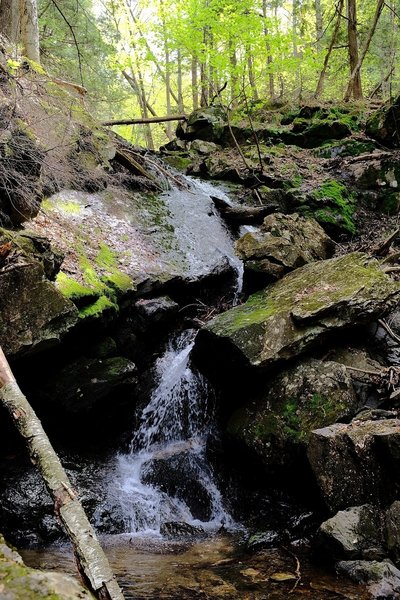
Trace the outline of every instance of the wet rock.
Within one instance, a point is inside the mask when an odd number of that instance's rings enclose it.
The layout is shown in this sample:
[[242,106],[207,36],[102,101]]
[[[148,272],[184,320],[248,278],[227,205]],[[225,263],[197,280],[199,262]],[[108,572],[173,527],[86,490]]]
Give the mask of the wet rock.
[[365,561],[358,560],[354,561],[342,561],[338,563],[337,570],[340,575],[345,575],[357,583],[368,584],[368,590],[372,599],[377,600],[398,600],[400,592],[400,571],[389,561],[377,562],[379,561]]
[[130,392],[135,388],[137,382],[136,377],[136,367],[131,361],[123,357],[113,357],[102,359],[82,358],[66,366],[47,382],[42,394],[49,404],[54,405],[70,414],[83,414],[106,405],[110,399],[115,398]]
[[188,452],[183,452],[170,457],[156,459],[146,464],[143,469],[142,481],[147,484],[154,485],[170,496],[179,498],[187,505],[194,518],[203,521],[207,521],[211,518],[212,508],[212,501],[210,493],[199,479],[196,464],[196,456]]
[[183,522],[166,522],[160,525],[160,533],[165,537],[169,537],[174,539],[185,538],[191,538],[195,537],[204,536],[205,532],[201,527],[196,527]]
[[135,308],[144,328],[159,325],[167,322],[176,315],[179,309],[179,305],[168,296],[158,297],[159,298],[142,299],[138,300],[135,305]]
[[106,336],[94,344],[89,347],[88,351],[88,355],[93,358],[103,359],[108,358],[117,354],[117,345],[115,340],[111,336]]
[[333,517],[322,523],[317,533],[318,547],[325,554],[329,555],[333,560],[362,558],[367,560],[376,559],[380,560],[385,557],[382,516],[380,510],[368,504],[340,511]]
[[245,269],[251,272],[254,270],[265,276],[265,283],[281,276],[287,272],[313,261],[330,258],[334,252],[333,243],[320,226],[314,219],[307,219],[296,214],[288,215],[278,213],[267,216],[259,230],[247,233],[236,242],[236,251],[238,255],[245,262]]
[[396,500],[389,508],[386,513],[385,522],[385,534],[388,551],[396,562],[396,564],[400,562],[400,501]]
[[196,339],[195,358],[208,375],[221,381],[237,382],[242,378],[244,369],[251,367],[267,369],[280,361],[293,357],[326,339],[328,332],[367,322],[390,308],[398,297],[400,286],[381,271],[378,262],[361,253],[352,253],[345,256],[308,264],[287,275],[261,292],[253,295],[243,304],[217,316],[200,331]]
[[358,403],[350,378],[344,366],[332,362],[307,359],[269,381],[266,394],[255,401],[249,402],[234,413],[228,424],[228,432],[260,457],[268,473],[281,476],[291,470],[295,470],[301,457],[305,457],[305,446],[312,430],[316,427],[333,423],[339,419],[351,416],[356,411]]
[[0,270],[0,343],[5,353],[12,356],[19,356],[45,349],[59,343],[61,338],[75,325],[78,319],[78,312],[74,305],[58,291],[54,284],[46,279],[43,264],[33,259],[23,255],[12,257]]
[[6,544],[4,539],[0,534],[0,596],[5,600],[39,600],[50,598],[57,598],[57,600],[89,600],[94,598],[91,593],[80,585],[76,578],[68,575],[55,572],[32,569],[25,566],[20,555]]
[[275,548],[279,546],[282,541],[282,534],[276,531],[270,530],[271,531],[260,532],[254,533],[248,540],[246,546],[247,550],[251,552],[257,552],[264,549]]
[[356,505],[371,502],[387,505],[398,498],[400,491],[400,419],[388,419],[383,421],[355,421],[349,424],[336,424],[312,432],[309,440],[308,457],[326,504],[333,511],[345,508],[349,505]]
[[193,150],[199,153],[199,154],[208,155],[213,153],[221,149],[221,146],[218,145],[212,142],[208,142],[203,140],[195,140],[191,143],[190,147],[192,151]]
[[392,148],[396,148],[400,146],[400,138],[398,128],[398,123],[400,116],[400,96],[389,106],[384,106],[371,115],[366,124],[366,133],[386,146]]
[[305,148],[314,148],[319,146],[329,140],[336,140],[345,138],[351,134],[351,130],[347,123],[337,120],[330,121],[326,120],[320,120],[316,119],[311,124],[305,120],[295,123],[292,131],[284,132],[280,136],[282,141],[289,144],[293,144]]
[[184,140],[200,140],[210,142],[219,142],[223,131],[223,127],[226,119],[225,110],[221,107],[210,107],[206,108],[202,108],[191,113],[187,121],[179,122],[176,133],[178,138]]

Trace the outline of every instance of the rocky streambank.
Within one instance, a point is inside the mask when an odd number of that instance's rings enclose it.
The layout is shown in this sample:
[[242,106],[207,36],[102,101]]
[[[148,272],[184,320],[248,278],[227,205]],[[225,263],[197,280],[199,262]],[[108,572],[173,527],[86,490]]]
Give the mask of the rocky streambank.
[[[230,512],[250,526],[249,552],[299,541],[351,579],[366,585],[371,598],[396,598],[400,592],[399,527],[400,459],[398,269],[398,141],[390,125],[393,109],[367,115],[347,107],[253,107],[250,115],[243,111],[229,117],[221,107],[197,111],[177,130],[178,139],[162,149],[162,159],[193,174],[224,182],[215,186],[169,171],[165,164],[99,127],[76,98],[34,73],[21,79],[16,105],[11,103],[11,74],[5,71],[0,90],[0,148],[5,192],[0,194],[0,341],[23,388],[51,434],[90,515],[100,531],[116,534],[125,532],[121,506],[108,504],[103,480],[113,478],[113,456],[131,441],[133,425],[155,378],[154,364],[171,332],[189,328],[198,330],[191,361],[212,385],[219,435],[212,438],[206,450],[223,494],[233,496]],[[7,425],[3,423],[0,527],[12,541],[46,543],[62,536],[43,487],[21,458],[23,451]],[[199,519],[211,514],[209,494],[193,477],[183,485],[178,475],[192,463],[187,444],[169,456],[161,453],[147,474],[149,481],[198,511]],[[196,534],[187,524],[163,523],[163,531]],[[268,514],[280,514],[280,531],[275,530]],[[279,511],[271,510],[272,492],[280,497]]]

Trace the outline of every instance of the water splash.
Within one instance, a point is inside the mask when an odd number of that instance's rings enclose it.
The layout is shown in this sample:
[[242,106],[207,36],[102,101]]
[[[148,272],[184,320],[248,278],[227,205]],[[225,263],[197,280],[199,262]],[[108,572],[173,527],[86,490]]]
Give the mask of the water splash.
[[[212,470],[206,458],[207,441],[212,433],[212,425],[214,405],[212,393],[206,380],[190,366],[190,352],[194,343],[195,331],[187,330],[171,339],[164,353],[156,362],[156,374],[158,382],[151,396],[150,402],[141,414],[139,426],[132,439],[130,453],[118,458],[118,476],[112,490],[120,504],[126,531],[143,535],[159,535],[163,523],[174,521],[181,522],[210,531],[219,529],[222,525],[227,528],[235,526],[226,509]],[[179,478],[181,488],[175,495],[165,490],[165,481],[156,481],[160,470],[173,478],[175,473]],[[194,505],[198,503],[201,496],[207,500],[207,518],[201,518],[197,513],[199,508],[191,504],[191,493],[198,497],[193,497]]]

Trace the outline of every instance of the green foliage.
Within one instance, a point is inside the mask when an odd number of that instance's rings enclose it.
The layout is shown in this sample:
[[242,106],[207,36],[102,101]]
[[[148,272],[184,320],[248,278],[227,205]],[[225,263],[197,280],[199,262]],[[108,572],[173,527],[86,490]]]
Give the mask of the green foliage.
[[316,202],[315,206],[321,205],[321,208],[317,208],[314,212],[314,217],[320,222],[340,226],[349,233],[355,233],[355,226],[352,219],[355,208],[354,201],[354,195],[348,191],[345,185],[334,180],[326,180],[319,188],[312,193],[313,197]]

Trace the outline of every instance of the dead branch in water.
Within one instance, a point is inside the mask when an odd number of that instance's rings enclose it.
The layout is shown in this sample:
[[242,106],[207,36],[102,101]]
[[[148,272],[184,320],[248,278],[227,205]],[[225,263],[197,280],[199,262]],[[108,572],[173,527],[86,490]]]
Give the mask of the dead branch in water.
[[72,488],[66,473],[43,428],[40,421],[20,389],[4,354],[0,347],[0,401],[10,415],[19,433],[24,439],[29,451],[31,460],[37,467],[54,502],[55,513],[62,523],[73,546],[79,569],[84,582],[99,600],[124,600],[124,597],[113,574],[108,561],[92,527],[88,520],[81,504]]

